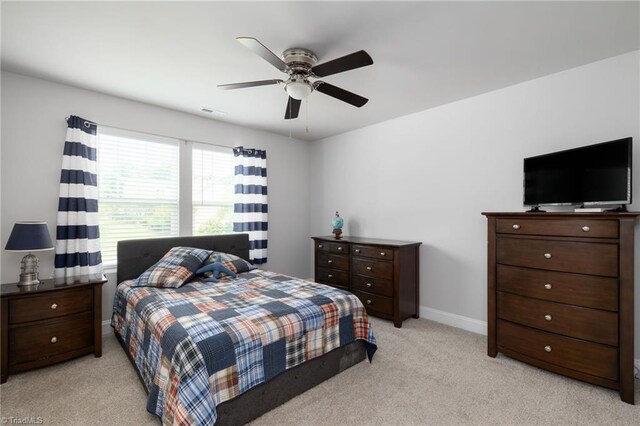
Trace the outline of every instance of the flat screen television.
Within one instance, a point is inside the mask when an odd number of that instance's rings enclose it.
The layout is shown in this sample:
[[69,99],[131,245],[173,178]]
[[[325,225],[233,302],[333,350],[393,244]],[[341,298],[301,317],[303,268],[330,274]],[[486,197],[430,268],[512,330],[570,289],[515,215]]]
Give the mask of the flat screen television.
[[630,204],[632,196],[632,137],[537,156],[524,159],[524,206],[559,205],[601,205]]

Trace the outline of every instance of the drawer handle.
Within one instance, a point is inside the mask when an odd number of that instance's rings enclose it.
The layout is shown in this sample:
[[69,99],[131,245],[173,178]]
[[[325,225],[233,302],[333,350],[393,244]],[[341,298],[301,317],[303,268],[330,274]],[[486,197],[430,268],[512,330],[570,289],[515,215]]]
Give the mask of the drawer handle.
[[337,249],[338,251],[342,251],[344,249],[342,247],[338,247]]
[[552,256],[552,254],[550,253],[544,253],[544,257],[547,259],[550,259]]
[[550,321],[552,320],[552,316],[550,314],[546,314],[544,317],[544,318],[546,321]]
[[319,248],[323,248],[324,247],[323,244],[319,244],[318,247]]
[[380,252],[380,256],[385,256],[386,255],[385,252]]
[[372,271],[372,267],[371,266],[367,266],[366,268],[368,271]]
[[54,302],[51,306],[52,311],[53,310],[56,310],[58,307],[59,306],[55,303]]
[[513,224],[512,227],[515,231],[516,230],[520,229],[520,225],[518,224]]
[[368,305],[371,305],[372,303],[373,302],[369,299],[366,300],[368,301],[366,301]]
[[326,275],[329,277],[327,278],[333,278],[333,275],[331,274]]
[[368,282],[366,283],[366,287],[371,288],[372,286],[372,284]]
[[581,229],[583,230],[581,231],[588,232],[590,231],[590,227],[588,226],[583,226]]
[[50,341],[51,341],[52,345],[53,344],[57,343],[57,337],[53,336],[55,337],[52,337]]
[[550,283],[546,283],[544,286],[545,289],[548,290],[552,289],[552,285]]
[[355,253],[359,253],[362,251],[359,249],[355,249],[354,251]]
[[544,347],[544,350],[547,352],[551,352],[552,350],[551,346],[548,345]]
[[333,263],[333,260],[328,260],[328,263],[331,264]]

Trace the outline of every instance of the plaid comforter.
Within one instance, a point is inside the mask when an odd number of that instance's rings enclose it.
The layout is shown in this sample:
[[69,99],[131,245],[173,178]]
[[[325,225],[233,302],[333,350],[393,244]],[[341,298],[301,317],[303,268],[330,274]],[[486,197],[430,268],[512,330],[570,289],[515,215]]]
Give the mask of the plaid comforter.
[[164,424],[213,424],[216,419],[216,405],[229,400],[295,366],[357,340],[365,340],[369,360],[376,350],[376,341],[364,307],[355,295],[328,286],[257,269],[240,275],[235,279],[223,279],[218,284],[195,280],[177,289],[131,286],[133,281],[126,281],[118,286],[115,297],[112,325],[124,342],[149,393],[147,410],[161,418]]

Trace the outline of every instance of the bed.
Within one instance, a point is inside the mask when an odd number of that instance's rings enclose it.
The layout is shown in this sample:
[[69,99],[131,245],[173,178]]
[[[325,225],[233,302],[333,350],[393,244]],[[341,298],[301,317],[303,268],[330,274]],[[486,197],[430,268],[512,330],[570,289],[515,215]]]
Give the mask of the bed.
[[[259,269],[239,274],[237,279],[224,279],[215,284],[194,280],[177,289],[130,286],[131,282],[172,248],[177,246],[201,248],[248,258],[249,242],[246,233],[214,236],[183,237],[122,241],[118,243],[118,273],[112,327],[148,394],[147,410],[156,415],[166,424],[244,424],[316,385],[373,355],[376,349],[376,342],[364,308],[356,297],[345,291]],[[163,326],[167,321],[173,322],[171,327]]]

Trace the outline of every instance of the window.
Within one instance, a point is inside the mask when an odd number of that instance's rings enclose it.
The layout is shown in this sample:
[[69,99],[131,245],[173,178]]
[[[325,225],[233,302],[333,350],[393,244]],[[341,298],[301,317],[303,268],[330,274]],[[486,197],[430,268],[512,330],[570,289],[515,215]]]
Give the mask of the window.
[[230,233],[233,229],[233,178],[234,174],[233,153],[231,149],[199,144],[194,144],[192,151],[192,235]]
[[117,241],[127,239],[228,233],[232,232],[233,226],[234,161],[232,149],[143,134],[102,126],[98,135],[98,161],[99,217],[103,263],[108,266],[116,265]]
[[101,127],[99,131],[98,150],[99,213],[101,240],[102,261],[107,265],[116,263],[117,240],[179,235],[179,140],[138,134],[110,128]]

